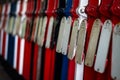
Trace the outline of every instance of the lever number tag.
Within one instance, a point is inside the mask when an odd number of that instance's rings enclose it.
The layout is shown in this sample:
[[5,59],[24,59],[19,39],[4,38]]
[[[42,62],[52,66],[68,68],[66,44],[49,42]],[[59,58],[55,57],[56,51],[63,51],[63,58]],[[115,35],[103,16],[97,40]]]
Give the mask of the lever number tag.
[[17,33],[20,31],[18,31],[20,28],[21,22],[20,24],[21,20],[21,17],[19,15],[16,19],[15,24],[15,26],[13,30],[13,35],[19,34]]
[[61,21],[59,33],[57,43],[56,52],[61,53],[62,51],[62,43],[64,32],[63,33],[66,22],[66,17],[63,17]]
[[41,41],[40,37],[42,28],[43,18],[44,17],[40,17],[38,29],[37,40],[37,44],[40,45],[40,39]]
[[14,28],[15,18],[16,17],[11,17],[10,22],[10,27],[9,25],[10,29],[9,27],[9,33],[12,33]]
[[41,39],[40,37],[41,41],[40,39],[40,45],[43,46],[44,42],[45,33],[47,24],[47,17],[44,17],[43,19],[43,23],[41,31],[41,36],[40,34]]
[[95,62],[95,66],[94,67],[95,71],[102,73],[104,72],[105,68],[106,60],[109,48],[110,41],[111,37],[112,27],[112,22],[110,20],[106,20],[104,23],[104,25],[103,25],[100,37],[98,48]]
[[66,55],[67,53],[68,45],[70,33],[71,26],[72,20],[70,16],[69,16],[66,21],[66,23],[64,27],[64,32],[62,44],[62,54]]
[[68,58],[72,60],[73,59],[75,55],[75,50],[76,52],[75,48],[76,50],[76,43],[78,30],[79,25],[79,21],[80,20],[76,19],[73,24],[72,33],[71,34],[70,45],[68,51]]
[[75,59],[76,63],[81,64],[82,60],[82,56],[84,48],[85,41],[86,33],[86,27],[87,23],[86,20],[83,20],[81,23],[79,32],[78,37],[77,44],[76,55]]
[[50,21],[49,22],[47,35],[46,42],[46,46],[45,44],[46,48],[50,48],[50,45],[52,33],[53,26],[54,18],[52,17],[50,17]]
[[120,80],[120,23],[118,24],[114,27],[112,41],[112,62],[111,71],[111,75],[113,79],[114,80]]
[[22,21],[21,19],[21,24],[19,32],[19,36],[22,38],[26,37],[25,36],[26,29],[26,25],[27,21],[26,23],[27,19],[25,17]]
[[89,42],[86,56],[85,63],[86,66],[92,67],[93,65],[94,58],[97,46],[99,36],[101,24],[101,21],[98,19],[96,19],[93,24],[90,36],[90,38]]

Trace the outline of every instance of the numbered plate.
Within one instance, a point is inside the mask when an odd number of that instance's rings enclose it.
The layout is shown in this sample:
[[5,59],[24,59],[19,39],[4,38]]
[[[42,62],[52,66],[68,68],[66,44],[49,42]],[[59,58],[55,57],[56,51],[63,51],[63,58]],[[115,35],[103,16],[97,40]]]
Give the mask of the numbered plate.
[[111,75],[114,80],[120,80],[120,23],[118,24],[114,27],[112,41],[112,62],[111,71]]
[[41,39],[40,35],[41,37],[42,25],[43,21],[43,17],[40,17],[38,29],[37,40],[37,44],[40,45],[40,39],[41,41],[40,37]]
[[52,17],[50,17],[48,28],[47,36],[46,41],[46,45],[45,46],[46,48],[50,48],[50,45],[52,33],[53,26],[54,18]]
[[31,41],[34,41],[36,29],[37,27],[37,23],[39,19],[37,18],[35,18],[33,24],[32,34],[31,37]]
[[100,37],[98,48],[95,62],[95,66],[94,67],[95,71],[102,73],[104,72],[105,68],[106,60],[108,53],[111,36],[112,28],[112,22],[110,20],[106,20],[104,23],[104,25],[103,25]]
[[40,46],[43,46],[44,42],[45,33],[47,24],[47,19],[48,21],[47,17],[44,17],[43,19],[43,23],[41,31],[41,33],[40,38],[41,36],[40,40],[41,38],[40,42]]
[[62,54],[66,55],[67,54],[68,44],[69,40],[70,32],[72,21],[71,17],[69,16],[66,21],[66,23],[64,27],[64,32],[62,44]]
[[76,49],[76,43],[78,30],[79,25],[79,21],[80,20],[76,19],[73,24],[73,27],[71,35],[70,44],[68,51],[68,58],[72,60],[74,58]]
[[86,56],[85,63],[86,66],[92,67],[93,65],[94,58],[97,46],[99,36],[100,32],[101,22],[99,19],[97,19],[93,22],[95,23],[93,24],[90,36],[90,38],[89,42]]
[[20,28],[21,22],[20,24],[21,20],[21,17],[19,15],[16,19],[14,29],[13,28],[13,33],[11,34],[15,35],[18,34],[19,31],[18,31]]
[[57,43],[56,52],[61,53],[62,51],[62,43],[64,32],[63,32],[65,27],[66,21],[66,17],[63,17],[61,21],[59,33]]
[[13,32],[15,20],[15,17],[11,17],[10,20],[10,26],[8,26],[9,28],[8,32],[11,33]]
[[38,29],[39,25],[39,16],[36,21],[36,25],[34,38],[34,42],[36,42],[37,38]]
[[21,23],[20,30],[18,30],[19,34],[20,37],[23,38],[25,37],[26,27],[27,19],[25,18],[21,20]]
[[86,33],[86,28],[87,24],[86,20],[83,20],[81,23],[79,32],[78,37],[77,44],[76,55],[75,59],[76,63],[81,64],[82,60],[82,56],[84,48],[85,41]]

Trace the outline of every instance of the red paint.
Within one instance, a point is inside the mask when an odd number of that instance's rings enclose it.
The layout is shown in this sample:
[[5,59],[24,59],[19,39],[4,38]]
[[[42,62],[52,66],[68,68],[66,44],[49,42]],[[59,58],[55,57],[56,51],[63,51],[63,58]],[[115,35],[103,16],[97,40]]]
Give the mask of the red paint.
[[[86,12],[88,16],[87,23],[87,33],[86,37],[85,50],[85,54],[87,50],[90,37],[90,35],[93,23],[95,19],[99,17],[98,8],[98,0],[89,0],[88,3],[87,7],[86,8]],[[96,80],[96,72],[95,72],[93,67],[89,67],[85,66],[84,69],[84,80]]]
[[23,70],[23,75],[25,79],[26,80],[30,80],[30,66],[31,54],[31,50],[32,50],[31,46],[31,42],[30,42],[26,40],[25,39],[25,44],[24,57]]
[[[44,67],[44,78],[43,76],[44,80],[53,80],[54,78],[54,70],[55,56],[55,47],[54,49],[46,48],[45,51],[45,56],[44,60],[45,58]],[[48,20],[47,25],[47,29],[45,35],[45,40],[46,42],[46,38],[48,29],[48,25],[50,21],[50,17],[52,17],[52,15],[55,19],[56,16],[55,11],[57,7],[58,1],[59,0],[51,0],[53,1],[49,0],[48,0],[48,4],[46,12]]]
[[33,64],[34,62],[33,69],[33,80],[36,80],[37,70],[37,65],[38,53],[39,46],[36,44],[34,46],[34,57]]

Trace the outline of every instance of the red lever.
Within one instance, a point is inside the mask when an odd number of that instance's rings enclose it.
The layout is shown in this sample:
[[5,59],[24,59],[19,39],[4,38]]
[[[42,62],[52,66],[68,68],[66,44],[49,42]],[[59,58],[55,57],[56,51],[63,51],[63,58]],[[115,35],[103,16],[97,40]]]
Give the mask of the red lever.
[[114,0],[113,3],[112,8],[111,6],[111,10],[114,16],[115,14],[118,18],[120,15],[120,0]]
[[112,4],[113,0],[102,0],[99,10],[102,15],[103,16],[109,18],[111,17],[110,8]]
[[52,16],[54,12],[54,9],[56,5],[55,4],[55,0],[48,0],[48,4],[46,12],[47,16]]
[[70,12],[71,12],[72,16],[72,18],[75,17],[75,18],[78,17],[78,13],[77,15],[76,10],[79,4],[79,0],[73,0],[73,4]]
[[89,0],[88,4],[85,11],[86,11],[87,15],[90,16],[95,17],[95,18],[99,16],[98,9],[98,0]]

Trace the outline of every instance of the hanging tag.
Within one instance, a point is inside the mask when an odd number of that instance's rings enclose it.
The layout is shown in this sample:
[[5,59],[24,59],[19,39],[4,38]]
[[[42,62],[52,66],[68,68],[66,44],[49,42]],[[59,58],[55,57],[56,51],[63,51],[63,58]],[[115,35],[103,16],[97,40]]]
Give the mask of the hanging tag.
[[99,36],[100,31],[101,23],[99,19],[96,19],[93,24],[90,36],[90,38],[89,42],[86,56],[85,63],[86,66],[92,67],[93,63],[96,50],[97,46],[97,44]]
[[57,43],[56,52],[61,53],[62,51],[62,43],[64,32],[63,32],[65,27],[66,21],[66,17],[63,17],[61,21],[60,26],[58,38]]
[[80,20],[76,19],[73,24],[73,27],[71,35],[70,43],[68,51],[68,58],[72,60],[74,58],[76,49],[76,43],[78,30],[79,25],[79,21]]
[[18,33],[20,28],[21,22],[20,24],[21,18],[19,15],[16,19],[15,26],[13,30],[13,35],[19,34]]
[[82,55],[83,57],[82,53],[83,55],[85,41],[86,33],[86,28],[87,24],[86,20],[84,20],[81,22],[80,29],[78,34],[77,47],[76,51],[76,55],[75,59],[76,63],[81,64],[82,60]]
[[42,32],[41,30],[40,40],[41,38],[40,42],[40,46],[43,46],[44,42],[45,33],[47,24],[47,17],[44,17],[43,20],[42,30],[41,28]]
[[39,17],[37,17],[36,24],[35,32],[34,37],[34,42],[36,42],[37,38],[38,29],[39,23]]
[[37,23],[39,19],[37,17],[34,19],[32,32],[31,37],[31,41],[34,41],[35,34],[37,26]]
[[19,36],[22,38],[26,37],[25,36],[26,28],[27,19],[25,17],[22,21],[21,19],[21,24],[19,32]]
[[97,53],[95,62],[95,66],[94,67],[95,71],[102,73],[103,73],[105,69],[107,56],[109,48],[110,41],[111,37],[112,27],[112,22],[110,20],[106,20],[102,28],[102,29],[99,42]]
[[54,19],[55,18],[51,17],[49,22],[47,35],[46,43],[45,47],[48,48],[50,48],[50,45],[52,33],[53,25]]
[[40,39],[41,41],[40,37],[41,39],[40,35],[41,37],[42,25],[43,21],[43,17],[40,17],[38,30],[37,39],[37,44],[40,45]]
[[7,18],[6,23],[6,24],[4,28],[5,32],[7,32],[8,26],[10,21],[8,16]]
[[10,18],[10,23],[8,27],[8,33],[12,33],[13,27],[14,29],[14,24],[15,18],[13,17]]
[[113,31],[112,44],[112,58],[111,71],[111,75],[113,79],[114,80],[120,80],[120,59],[119,61],[120,57],[120,23],[116,25],[115,26]]
[[64,27],[64,32],[62,44],[62,54],[66,55],[67,53],[68,45],[70,33],[70,31],[72,23],[72,18],[69,16],[66,21],[66,25],[64,26],[65,28]]

